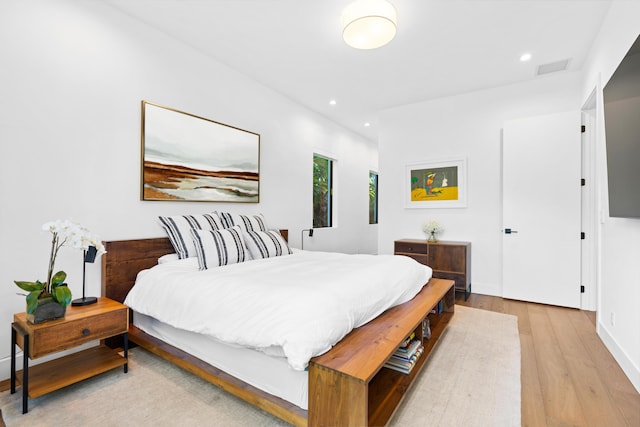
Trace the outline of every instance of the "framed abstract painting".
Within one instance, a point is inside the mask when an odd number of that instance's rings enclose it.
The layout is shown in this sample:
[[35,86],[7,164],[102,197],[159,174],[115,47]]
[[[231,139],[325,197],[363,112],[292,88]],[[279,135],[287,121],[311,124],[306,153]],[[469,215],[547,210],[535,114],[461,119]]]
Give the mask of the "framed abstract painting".
[[159,201],[194,201],[259,203],[259,178],[260,134],[241,129],[174,109],[142,101],[142,154],[141,199]]
[[466,158],[448,158],[405,165],[405,207],[410,208],[462,208],[467,206],[467,163]]

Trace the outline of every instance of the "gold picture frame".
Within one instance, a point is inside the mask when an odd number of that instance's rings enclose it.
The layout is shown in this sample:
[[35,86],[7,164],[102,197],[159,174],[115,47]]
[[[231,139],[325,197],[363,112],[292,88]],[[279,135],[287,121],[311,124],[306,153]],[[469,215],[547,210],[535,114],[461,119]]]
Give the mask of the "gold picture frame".
[[260,161],[260,135],[255,133],[171,108],[148,102],[142,100],[141,141],[142,148],[141,185],[141,200],[164,201],[193,201],[259,203],[260,187],[259,173]]

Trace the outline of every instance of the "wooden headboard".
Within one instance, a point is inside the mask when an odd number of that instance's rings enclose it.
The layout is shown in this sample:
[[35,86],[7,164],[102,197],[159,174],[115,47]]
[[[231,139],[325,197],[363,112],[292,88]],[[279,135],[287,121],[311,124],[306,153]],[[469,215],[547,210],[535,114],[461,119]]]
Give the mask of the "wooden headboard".
[[169,239],[165,237],[148,239],[111,241],[103,242],[107,253],[102,256],[102,295],[122,303],[129,291],[134,285],[138,272],[156,265],[160,256],[175,252]]
[[[102,256],[102,295],[122,303],[135,282],[138,272],[156,265],[160,256],[175,252],[168,237],[143,239],[111,241],[103,242],[107,253]],[[288,241],[288,230],[280,230],[281,235]]]

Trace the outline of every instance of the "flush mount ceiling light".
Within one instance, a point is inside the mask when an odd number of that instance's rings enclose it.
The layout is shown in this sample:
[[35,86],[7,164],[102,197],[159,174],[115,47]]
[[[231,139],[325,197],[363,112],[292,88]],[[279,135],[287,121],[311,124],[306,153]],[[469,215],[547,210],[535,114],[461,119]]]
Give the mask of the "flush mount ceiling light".
[[385,45],[393,39],[396,33],[397,25],[397,20],[396,11],[393,5],[384,0],[359,0],[345,7],[342,14],[343,34],[343,39],[350,46],[359,49],[374,49]]
[[531,53],[525,53],[520,56],[520,61],[525,62],[530,61],[532,57]]

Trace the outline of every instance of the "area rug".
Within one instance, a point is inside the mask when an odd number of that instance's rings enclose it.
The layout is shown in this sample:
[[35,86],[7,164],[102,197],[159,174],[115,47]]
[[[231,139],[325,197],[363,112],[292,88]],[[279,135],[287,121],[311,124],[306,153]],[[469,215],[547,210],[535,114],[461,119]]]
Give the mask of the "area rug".
[[[212,385],[140,348],[134,348],[130,354],[130,370],[126,375],[118,369],[35,399],[29,399],[29,413],[22,415],[20,390],[12,395],[7,391],[0,394],[0,406],[3,419],[8,427],[19,426],[152,426],[288,426],[288,424],[224,392]],[[424,369],[390,422],[394,426],[520,426],[520,346],[516,317],[457,305],[456,312],[445,333],[427,361]]]

